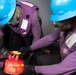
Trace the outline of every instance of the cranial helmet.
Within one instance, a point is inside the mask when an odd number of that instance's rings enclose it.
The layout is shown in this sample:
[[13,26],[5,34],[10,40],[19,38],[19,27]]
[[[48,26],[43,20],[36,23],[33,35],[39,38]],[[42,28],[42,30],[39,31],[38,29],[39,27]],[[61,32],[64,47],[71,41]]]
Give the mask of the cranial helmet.
[[60,21],[68,19],[73,17],[76,16],[76,0],[51,0],[50,9],[51,9],[51,13],[52,13],[50,17],[50,20],[55,21]]
[[8,22],[12,17],[15,11],[16,5],[16,0],[0,0],[0,25],[5,25],[7,22],[8,24]]

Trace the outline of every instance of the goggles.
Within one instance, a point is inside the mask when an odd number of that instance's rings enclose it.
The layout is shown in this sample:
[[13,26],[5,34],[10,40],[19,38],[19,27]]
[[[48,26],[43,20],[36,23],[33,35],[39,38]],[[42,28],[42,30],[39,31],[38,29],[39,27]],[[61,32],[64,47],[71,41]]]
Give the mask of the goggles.
[[69,20],[64,21],[54,22],[54,25],[56,25],[60,27],[65,24],[68,24],[69,22]]

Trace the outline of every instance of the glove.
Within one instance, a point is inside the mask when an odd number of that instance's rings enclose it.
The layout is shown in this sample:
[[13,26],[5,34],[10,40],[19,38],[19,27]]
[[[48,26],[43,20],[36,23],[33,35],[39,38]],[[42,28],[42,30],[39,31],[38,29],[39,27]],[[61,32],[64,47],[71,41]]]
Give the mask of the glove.
[[21,47],[19,50],[20,53],[21,51],[21,55],[26,56],[24,57],[28,56],[31,51],[31,48],[29,47]]
[[4,48],[2,48],[0,52],[0,59],[2,59],[6,58],[10,55],[10,51],[8,49]]
[[36,70],[34,68],[36,67],[33,65],[26,65],[25,63],[25,69],[29,69],[34,72]]
[[23,73],[20,75],[30,75],[35,72],[35,66],[31,65],[25,65],[25,69]]

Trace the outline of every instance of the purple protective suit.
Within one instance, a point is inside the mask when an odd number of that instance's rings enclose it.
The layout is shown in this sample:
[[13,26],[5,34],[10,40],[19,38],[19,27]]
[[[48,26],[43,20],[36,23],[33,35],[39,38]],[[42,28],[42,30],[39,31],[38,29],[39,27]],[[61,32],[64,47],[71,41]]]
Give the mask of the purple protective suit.
[[51,44],[56,40],[60,38],[60,51],[61,49],[60,53],[61,51],[62,62],[58,64],[45,66],[35,66],[35,71],[38,73],[42,73],[44,75],[68,75],[76,71],[76,31],[74,32],[68,32],[67,36],[66,37],[65,39],[63,34],[61,37],[60,34],[60,30],[58,29],[56,30],[51,34],[46,36],[38,41],[32,45],[31,46],[32,50],[33,50],[44,47],[50,44]]
[[[21,19],[18,27],[15,27],[14,25],[14,27],[10,25],[10,28],[15,32],[23,37],[29,36],[28,37],[32,34],[33,34],[33,42],[31,43],[33,43],[38,40],[40,39],[41,35],[41,27],[39,21],[38,7],[35,5],[29,2],[27,2],[17,1],[17,5],[21,7],[22,13]],[[4,36],[2,29],[6,27],[1,25],[0,26],[0,37]],[[0,67],[3,67],[1,66],[2,64],[1,60],[0,62],[0,64],[1,62]]]
[[[33,40],[33,42],[38,41],[36,40],[40,39],[41,33],[41,29],[38,16],[39,16],[38,11],[38,7],[35,5],[29,2],[24,2],[20,1],[16,3],[18,4],[17,5],[20,7],[21,7],[22,12],[22,16],[20,22],[19,21],[19,26],[18,27],[14,27],[10,26],[12,30],[13,28],[14,32],[17,32],[15,33],[19,34],[23,37],[30,36],[32,33],[34,37]],[[29,35],[28,36],[28,34],[29,34]]]

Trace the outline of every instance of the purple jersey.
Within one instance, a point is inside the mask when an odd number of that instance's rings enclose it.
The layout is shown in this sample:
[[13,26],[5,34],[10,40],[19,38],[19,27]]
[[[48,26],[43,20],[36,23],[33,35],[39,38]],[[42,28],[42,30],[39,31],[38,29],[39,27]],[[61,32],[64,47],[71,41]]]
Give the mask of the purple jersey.
[[68,75],[76,71],[76,31],[74,32],[68,32],[67,36],[66,37],[63,35],[60,36],[61,33],[59,29],[55,30],[52,34],[46,36],[38,41],[32,45],[31,46],[32,50],[34,50],[38,48],[41,48],[53,43],[54,41],[60,38],[60,51],[62,59],[62,62],[58,64],[46,66],[35,66],[35,71],[38,73],[42,73],[44,75]]

